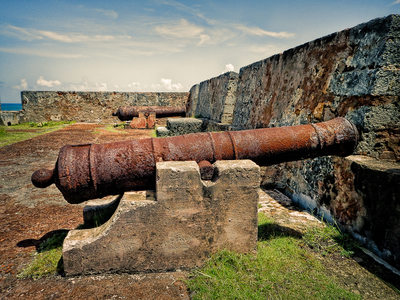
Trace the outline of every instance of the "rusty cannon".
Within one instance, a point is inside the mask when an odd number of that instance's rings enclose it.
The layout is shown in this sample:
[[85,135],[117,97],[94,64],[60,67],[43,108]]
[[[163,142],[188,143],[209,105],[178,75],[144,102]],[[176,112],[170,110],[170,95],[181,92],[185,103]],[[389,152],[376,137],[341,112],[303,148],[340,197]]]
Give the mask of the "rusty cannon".
[[140,113],[146,114],[155,113],[157,118],[158,117],[180,116],[184,116],[186,112],[185,106],[172,107],[162,106],[123,106],[118,108],[116,112],[111,115],[116,116],[122,121],[128,121],[133,119],[134,117],[138,117]]
[[196,133],[173,137],[140,139],[102,144],[68,145],[61,148],[54,170],[41,169],[34,172],[32,176],[32,183],[37,187],[44,188],[54,183],[69,203],[79,203],[90,199],[119,194],[126,191],[142,190],[154,188],[155,182],[156,163],[162,161],[207,161],[212,163],[218,160],[250,159],[260,165],[270,165],[283,162],[328,155],[348,156],[352,153],[358,142],[358,132],[356,127],[345,118],[338,118],[328,121],[314,124],[236,131]]

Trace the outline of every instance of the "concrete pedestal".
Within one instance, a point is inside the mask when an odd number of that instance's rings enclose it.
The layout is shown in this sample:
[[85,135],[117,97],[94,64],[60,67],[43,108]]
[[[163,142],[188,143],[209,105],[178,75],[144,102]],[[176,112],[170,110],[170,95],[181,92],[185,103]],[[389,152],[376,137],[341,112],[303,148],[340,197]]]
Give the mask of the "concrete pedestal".
[[221,249],[227,249],[239,252],[248,252],[255,251],[257,238],[257,208],[260,177],[259,167],[249,159],[239,161],[219,161],[215,163],[215,174],[213,180],[201,181],[198,164],[194,162],[157,162],[156,198],[146,197],[147,192],[130,192],[123,195],[114,213],[107,222],[95,229],[71,230],[64,241],[63,250],[64,270],[67,275],[87,274],[109,272],[145,272],[168,271],[179,269],[188,269],[199,266],[213,253]]

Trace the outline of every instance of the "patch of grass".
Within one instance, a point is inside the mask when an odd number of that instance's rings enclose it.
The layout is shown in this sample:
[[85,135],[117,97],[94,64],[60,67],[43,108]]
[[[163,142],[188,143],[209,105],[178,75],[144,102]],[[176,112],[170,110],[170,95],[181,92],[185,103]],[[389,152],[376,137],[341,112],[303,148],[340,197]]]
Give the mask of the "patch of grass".
[[150,136],[150,137],[157,138],[158,136],[157,137],[157,133],[156,129],[155,129],[151,131]]
[[125,122],[123,123],[114,124],[113,127],[117,129],[125,129],[126,122],[125,124]]
[[289,231],[283,230],[270,219],[259,213],[259,227],[262,231],[259,235],[264,239],[257,243],[257,255],[235,253],[230,251],[221,251],[212,256],[205,266],[192,272],[191,276],[187,282],[193,299],[361,299],[359,295],[350,292],[338,284],[334,277],[326,271],[311,249],[304,247],[304,242],[297,236],[293,236]]
[[119,124],[113,125],[111,124],[104,126],[104,129],[108,131],[122,133],[127,133],[125,129],[124,131],[124,124],[122,123],[123,124]]
[[15,125],[7,126],[0,126],[0,147],[11,144],[21,141],[29,139],[42,134],[57,130],[70,124],[74,123],[74,121],[63,121],[57,122],[53,121],[44,122],[36,123],[32,122]]
[[332,225],[328,225],[321,228],[319,227],[313,227],[308,229],[303,236],[303,241],[311,248],[316,251],[325,256],[326,255],[336,253],[340,253],[340,255],[347,257],[351,257],[354,253],[354,251],[357,247],[357,243],[348,235],[343,233],[336,227]]
[[56,234],[42,242],[34,254],[34,258],[32,262],[17,275],[18,278],[31,278],[36,279],[40,278],[44,276],[53,275],[62,273],[63,269],[62,264],[62,245],[65,238],[67,234],[66,232],[62,232]]

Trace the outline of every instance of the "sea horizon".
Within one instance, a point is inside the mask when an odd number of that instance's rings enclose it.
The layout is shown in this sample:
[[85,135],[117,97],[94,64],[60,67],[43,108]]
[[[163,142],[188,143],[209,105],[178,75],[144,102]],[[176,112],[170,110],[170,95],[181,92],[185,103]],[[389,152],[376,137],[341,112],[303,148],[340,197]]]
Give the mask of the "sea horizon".
[[20,103],[1,103],[1,111],[17,111],[22,110],[22,104]]

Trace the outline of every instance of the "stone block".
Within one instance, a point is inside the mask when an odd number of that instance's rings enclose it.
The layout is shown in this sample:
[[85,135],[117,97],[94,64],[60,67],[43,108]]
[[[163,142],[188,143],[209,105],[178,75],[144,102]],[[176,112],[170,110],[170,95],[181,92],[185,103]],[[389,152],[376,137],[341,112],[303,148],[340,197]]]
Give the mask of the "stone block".
[[140,117],[135,118],[134,117],[130,123],[130,128],[135,129],[146,129],[147,127],[147,121],[146,117],[142,116],[143,117],[138,116]]
[[156,133],[158,137],[165,137],[169,136],[170,132],[166,127],[161,126],[156,128]]
[[145,272],[168,271],[179,269],[188,269],[201,266],[210,255],[219,250],[226,249],[242,253],[255,251],[257,238],[257,209],[260,174],[259,168],[253,161],[244,160],[240,161],[220,161],[215,163],[216,175],[212,181],[201,181],[199,168],[196,162],[157,162],[156,199],[147,199],[144,192],[129,192],[124,194],[115,212],[107,222],[97,228],[70,231],[63,243],[63,258],[66,275],[73,275],[112,272]]
[[169,135],[181,135],[191,133],[201,132],[202,130],[203,121],[201,119],[191,118],[171,118],[167,119],[167,127],[169,131]]
[[154,129],[156,124],[156,114],[154,113],[150,113],[147,117],[147,128],[150,129]]
[[203,125],[204,131],[210,132],[217,131],[227,131],[231,130],[231,125],[226,123],[219,123],[211,121],[205,120]]

